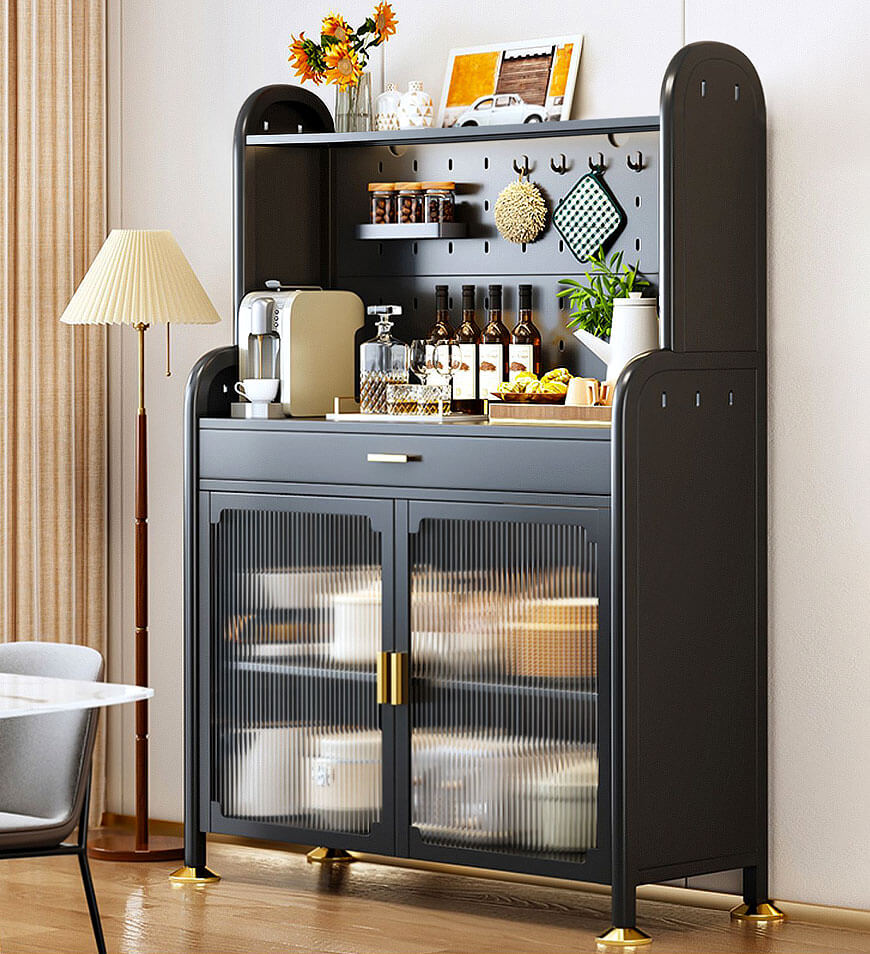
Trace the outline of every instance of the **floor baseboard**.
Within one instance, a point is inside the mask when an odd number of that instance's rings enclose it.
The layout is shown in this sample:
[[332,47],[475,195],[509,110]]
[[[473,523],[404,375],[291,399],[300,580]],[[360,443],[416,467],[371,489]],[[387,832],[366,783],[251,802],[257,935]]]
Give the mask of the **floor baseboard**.
[[[604,895],[610,895],[610,887],[590,883],[469,867],[446,865],[412,859],[387,858],[382,856],[353,852],[354,857],[369,863],[434,871],[478,878],[525,884],[532,884]],[[857,909],[778,899],[774,902],[790,919],[805,923],[870,931],[870,911]],[[715,910],[728,911],[742,901],[737,895],[668,885],[641,885],[636,892],[639,899],[670,903]],[[208,835],[209,840],[222,843],[264,847],[296,853],[306,853],[310,847],[270,841],[254,840],[228,835]],[[183,823],[152,818],[149,823],[149,829],[153,834],[183,836]],[[107,827],[132,829],[135,824],[134,816],[106,812],[102,817],[102,824]]]

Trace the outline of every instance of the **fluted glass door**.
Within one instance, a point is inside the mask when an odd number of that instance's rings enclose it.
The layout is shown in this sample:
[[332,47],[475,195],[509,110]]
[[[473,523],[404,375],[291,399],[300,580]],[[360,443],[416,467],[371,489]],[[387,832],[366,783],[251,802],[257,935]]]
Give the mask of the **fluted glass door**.
[[385,826],[385,803],[391,804],[392,754],[376,692],[377,657],[388,644],[392,618],[392,503],[381,501],[353,501],[324,498],[222,494],[212,496],[211,542],[215,575],[212,581],[212,708],[215,811],[228,829],[263,833],[270,825],[299,831],[301,840],[318,843],[318,833],[341,833],[341,847],[390,847],[392,819]]
[[411,851],[427,858],[461,849],[578,862],[599,846],[599,640],[602,574],[599,511],[411,503],[409,523],[410,733],[411,786],[410,795]]

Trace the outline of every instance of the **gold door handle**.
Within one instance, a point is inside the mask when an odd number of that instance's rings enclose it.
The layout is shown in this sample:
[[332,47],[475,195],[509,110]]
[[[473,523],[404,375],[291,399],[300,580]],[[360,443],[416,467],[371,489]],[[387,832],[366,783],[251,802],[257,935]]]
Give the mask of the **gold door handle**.
[[422,458],[418,455],[380,453],[367,453],[367,462],[386,463],[398,463],[403,464],[419,460]]
[[387,652],[379,652],[377,656],[376,685],[376,690],[377,704],[390,704],[390,681],[389,677],[390,673],[389,658],[391,654]]
[[390,702],[393,707],[406,704],[408,697],[408,654],[402,652],[390,653]]

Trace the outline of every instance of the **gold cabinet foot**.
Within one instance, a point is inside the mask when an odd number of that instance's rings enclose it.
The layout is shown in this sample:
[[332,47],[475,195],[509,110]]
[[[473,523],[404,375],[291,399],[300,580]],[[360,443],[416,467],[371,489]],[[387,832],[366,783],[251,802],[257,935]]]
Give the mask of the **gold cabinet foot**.
[[730,913],[732,920],[758,924],[778,922],[785,920],[785,914],[768,901],[753,905],[742,904],[732,909]]
[[214,883],[221,880],[220,876],[204,866],[182,866],[173,872],[169,877],[170,882],[174,884],[195,885]]
[[335,849],[323,847],[318,847],[308,852],[306,858],[309,863],[327,863],[348,864],[355,860],[350,854],[342,849]]
[[606,932],[596,938],[597,944],[603,946],[624,948],[637,947],[652,944],[652,937],[635,928],[621,928],[613,927]]

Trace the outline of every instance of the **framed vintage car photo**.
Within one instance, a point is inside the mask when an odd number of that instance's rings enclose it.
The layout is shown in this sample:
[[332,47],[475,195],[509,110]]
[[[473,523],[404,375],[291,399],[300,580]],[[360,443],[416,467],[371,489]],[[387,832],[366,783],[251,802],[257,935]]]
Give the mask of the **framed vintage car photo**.
[[578,72],[583,36],[577,35],[527,40],[450,50],[441,97],[438,124],[444,127],[516,124],[565,120],[569,118]]

